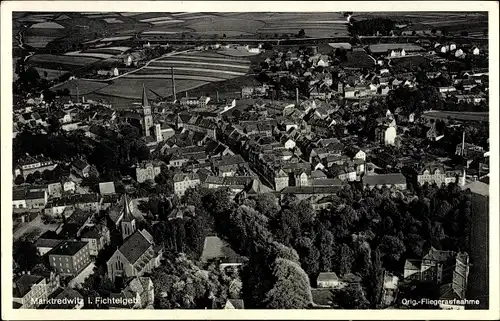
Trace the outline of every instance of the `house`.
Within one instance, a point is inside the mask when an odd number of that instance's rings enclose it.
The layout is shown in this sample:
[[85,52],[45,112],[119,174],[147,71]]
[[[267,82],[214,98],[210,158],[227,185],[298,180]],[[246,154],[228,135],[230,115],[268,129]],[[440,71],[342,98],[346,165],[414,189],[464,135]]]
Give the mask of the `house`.
[[200,184],[200,179],[197,173],[180,173],[174,175],[173,180],[174,189],[174,193],[179,196],[179,197],[184,195],[185,191],[190,188],[194,188],[198,185]]
[[25,196],[26,202],[26,207],[32,209],[41,209],[45,207],[48,201],[48,197],[46,192],[45,190],[43,191],[28,191]]
[[344,166],[341,170],[337,178],[343,181],[355,181],[357,177],[357,173],[355,169],[353,167],[349,166]]
[[328,196],[335,195],[342,189],[342,186],[289,186],[281,190],[281,196],[282,200],[286,195],[294,195],[299,200],[307,199],[313,197],[319,198]]
[[87,162],[84,160],[79,159],[75,161],[74,161],[71,167],[72,170],[80,177],[84,178],[88,177],[92,175],[96,175],[97,177],[98,173],[97,170]]
[[[74,193],[76,190],[76,183],[69,179],[70,178],[66,178],[64,179],[63,179],[62,183],[61,183],[63,191],[69,193]],[[51,190],[50,183],[49,185],[49,191]]]
[[123,278],[130,277],[141,276],[152,271],[155,268],[159,266],[162,255],[162,249],[154,244],[153,237],[145,230],[136,230],[133,234],[126,239],[122,246],[118,248],[107,262],[107,269],[109,278],[114,282],[117,277]]
[[472,50],[472,54],[475,55],[479,55],[480,53],[480,49],[477,47],[473,47]]
[[445,170],[443,166],[430,164],[422,168],[418,173],[417,178],[417,182],[422,185],[427,182],[427,183],[431,184],[435,183],[439,185],[444,184],[448,185],[450,183],[457,183],[462,186],[465,185],[465,171],[463,175],[461,175],[461,171],[453,171]]
[[183,97],[180,99],[180,103],[182,106],[197,107],[206,107],[206,106],[210,100],[210,97],[202,97],[198,98],[192,97]]
[[53,239],[39,238],[35,243],[35,245],[37,249],[40,256],[44,255],[56,247],[61,243],[63,242],[63,240]]
[[345,153],[348,156],[352,159],[359,159],[365,161],[366,161],[366,153],[362,150],[355,146],[350,147],[346,148]]
[[17,208],[24,209],[22,208],[27,208],[26,193],[27,192],[25,188],[13,188],[12,205],[14,209]]
[[29,174],[33,174],[37,171],[41,173],[46,170],[52,170],[58,165],[49,158],[45,157],[41,155],[33,157],[27,154],[24,158],[20,159],[15,167],[14,176],[22,175],[25,179]]
[[347,284],[339,279],[335,272],[322,272],[318,274],[317,283],[317,287],[320,288],[324,288],[339,289],[344,288]]
[[61,243],[46,254],[49,256],[49,262],[51,267],[60,274],[64,276],[76,276],[91,263],[89,246],[88,242],[67,240]]
[[76,194],[63,197],[59,198],[54,198],[48,201],[43,212],[47,215],[57,217],[67,210],[71,210],[80,209],[84,211],[94,212],[98,212],[100,208],[100,204],[98,194]]
[[83,308],[85,299],[84,299],[83,295],[76,290],[72,288],[66,288],[61,291],[58,295],[52,298],[49,298],[49,302],[46,306],[46,309],[60,309],[73,310],[77,309],[78,310]]
[[401,57],[406,56],[406,51],[404,49],[400,48],[398,49],[396,49],[388,50],[388,57],[394,58],[395,57]]
[[154,287],[152,281],[150,277],[134,277],[123,290],[119,293],[111,293],[110,296],[113,302],[109,307],[111,309],[122,309],[126,308],[131,309],[153,309],[154,299]]
[[27,309],[31,309],[36,308],[41,305],[45,303],[50,293],[49,293],[46,279],[42,276],[38,276],[27,274],[25,274],[13,281],[13,299],[14,305],[18,308]]
[[89,248],[90,256],[96,257],[101,250],[108,244],[110,243],[110,232],[108,228],[104,225],[97,225],[87,226],[80,232],[80,239],[85,242],[89,242]]
[[138,183],[142,183],[146,181],[150,180],[154,181],[155,177],[159,175],[161,172],[161,167],[159,163],[146,162],[140,164],[136,166],[135,172],[136,176],[136,179]]
[[387,125],[385,124],[383,125],[378,125],[380,126],[376,128],[376,137],[379,142],[385,145],[394,145],[397,135],[396,127],[391,125]]
[[207,265],[213,262],[218,262],[220,269],[230,266],[236,267],[241,266],[245,259],[246,258],[242,257],[233,250],[225,240],[223,240],[216,236],[207,236],[204,242],[203,251],[200,260],[202,263]]
[[401,173],[390,173],[392,174],[369,175],[363,177],[363,184],[369,188],[380,188],[384,186],[391,188],[393,187],[397,189],[405,190],[407,186],[406,179]]
[[224,309],[244,309],[244,301],[241,299],[227,299],[227,300],[224,306]]
[[99,190],[101,195],[110,194],[115,194],[115,187],[114,182],[101,182],[103,183],[99,183]]
[[[468,255],[465,253],[459,253],[452,251],[448,251],[438,250],[431,246],[421,259],[408,259],[405,261],[404,272],[403,276],[405,280],[414,280],[430,282],[441,284],[446,278],[446,273],[453,274],[449,267],[459,266],[468,265]],[[468,266],[467,269],[464,273],[468,275]]]

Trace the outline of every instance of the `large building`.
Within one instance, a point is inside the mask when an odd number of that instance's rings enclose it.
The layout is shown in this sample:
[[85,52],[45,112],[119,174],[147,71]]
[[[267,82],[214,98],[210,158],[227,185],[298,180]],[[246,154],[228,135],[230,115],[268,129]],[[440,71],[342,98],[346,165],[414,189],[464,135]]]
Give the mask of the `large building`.
[[76,276],[86,267],[90,264],[91,260],[90,255],[90,251],[88,242],[68,240],[62,243],[47,253],[51,267],[63,276]]
[[124,279],[128,277],[141,276],[152,271],[155,268],[159,266],[162,254],[161,247],[155,245],[152,236],[145,230],[136,231],[126,239],[123,245],[115,251],[115,252],[107,262],[107,269],[109,278],[113,281],[118,277]]
[[177,174],[173,176],[174,193],[178,196],[183,196],[185,192],[188,188],[193,188],[200,184],[200,179],[197,173],[183,173],[181,174]]

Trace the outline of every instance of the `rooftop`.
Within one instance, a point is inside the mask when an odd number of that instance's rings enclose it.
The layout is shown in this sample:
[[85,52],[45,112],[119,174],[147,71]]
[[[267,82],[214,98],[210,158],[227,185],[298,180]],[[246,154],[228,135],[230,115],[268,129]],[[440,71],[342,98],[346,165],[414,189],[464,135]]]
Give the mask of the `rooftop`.
[[55,255],[72,256],[77,253],[81,250],[88,244],[87,242],[66,240],[53,249],[47,254],[51,255]]
[[203,252],[201,258],[201,262],[206,262],[213,259],[234,258],[239,258],[240,256],[234,250],[230,248],[229,244],[224,240],[221,239],[217,236],[209,236],[205,238]]

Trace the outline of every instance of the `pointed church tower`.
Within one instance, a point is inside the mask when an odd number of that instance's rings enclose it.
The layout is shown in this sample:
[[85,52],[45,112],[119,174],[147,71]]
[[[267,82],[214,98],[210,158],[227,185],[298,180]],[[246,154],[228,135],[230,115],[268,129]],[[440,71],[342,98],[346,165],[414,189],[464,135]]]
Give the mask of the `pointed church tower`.
[[123,211],[124,211],[123,217],[121,221],[121,225],[122,235],[123,240],[127,239],[127,238],[135,232],[136,228],[136,221],[134,216],[132,213],[127,195],[125,193],[123,197],[124,207]]
[[151,128],[153,125],[153,120],[151,112],[151,107],[148,100],[145,87],[143,83],[142,103],[143,113],[143,125],[144,135],[147,137],[151,135]]

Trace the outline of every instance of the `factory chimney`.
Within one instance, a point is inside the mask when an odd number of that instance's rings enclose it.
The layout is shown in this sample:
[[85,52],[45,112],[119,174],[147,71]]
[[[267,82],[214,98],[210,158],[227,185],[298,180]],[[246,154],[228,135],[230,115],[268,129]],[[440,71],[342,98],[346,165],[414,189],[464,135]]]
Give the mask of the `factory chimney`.
[[299,105],[299,90],[297,86],[296,88],[296,107],[300,106]]
[[174,103],[177,99],[176,98],[176,93],[175,80],[174,69],[172,66],[171,70],[171,74],[172,88],[173,97],[173,101]]

